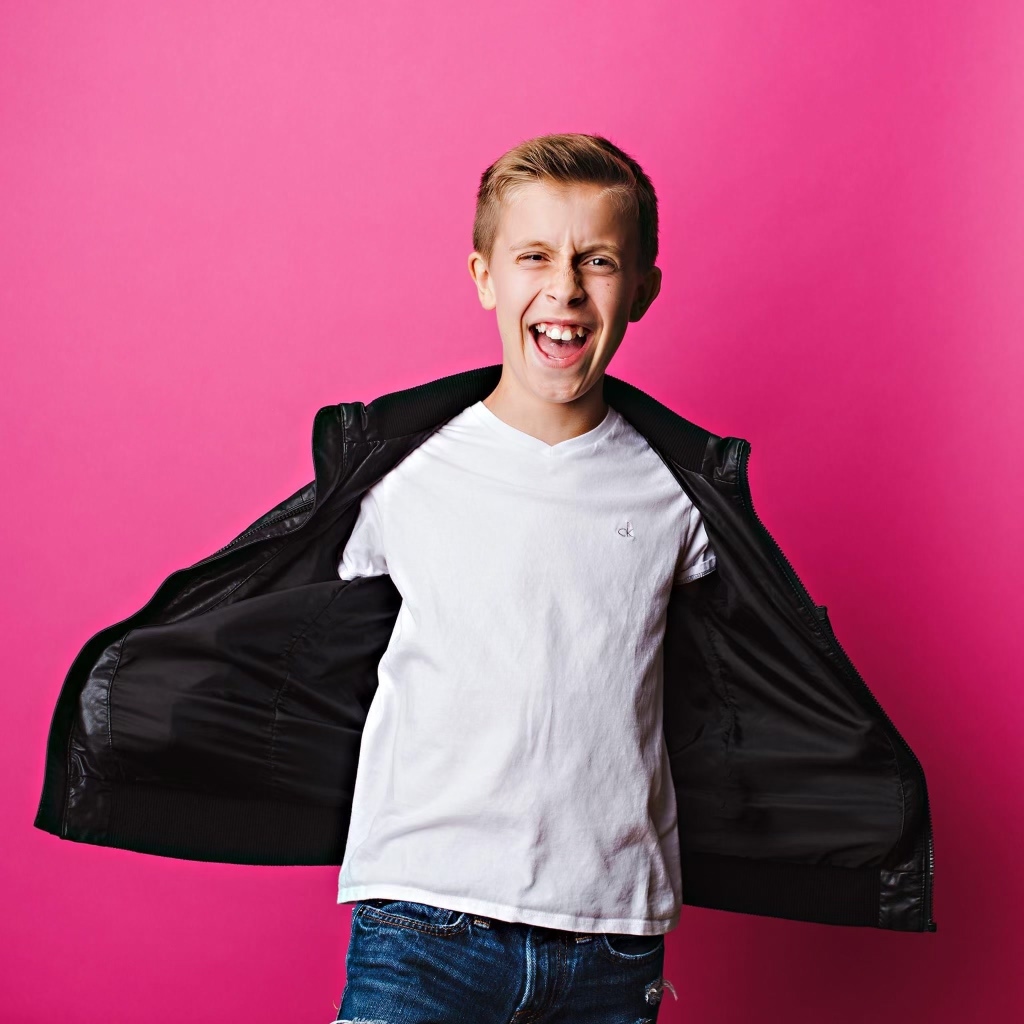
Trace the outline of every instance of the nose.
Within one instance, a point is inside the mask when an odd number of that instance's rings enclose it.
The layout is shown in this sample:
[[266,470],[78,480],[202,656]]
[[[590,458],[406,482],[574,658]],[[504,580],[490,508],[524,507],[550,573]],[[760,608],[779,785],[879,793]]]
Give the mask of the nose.
[[547,295],[556,304],[567,307],[580,299],[585,293],[580,280],[580,276],[571,259],[566,259],[553,262],[550,279],[547,283]]

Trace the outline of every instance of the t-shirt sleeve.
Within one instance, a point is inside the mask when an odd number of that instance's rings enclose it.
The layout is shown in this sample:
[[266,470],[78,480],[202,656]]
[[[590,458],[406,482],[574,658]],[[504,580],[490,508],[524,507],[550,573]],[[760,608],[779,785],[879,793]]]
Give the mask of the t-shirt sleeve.
[[712,571],[716,566],[716,556],[711,546],[704,526],[703,519],[696,507],[691,505],[688,527],[679,555],[673,586],[691,581]]
[[380,510],[371,488],[363,496],[357,518],[338,566],[338,574],[342,580],[350,580],[357,577],[381,575],[389,573],[384,546]]

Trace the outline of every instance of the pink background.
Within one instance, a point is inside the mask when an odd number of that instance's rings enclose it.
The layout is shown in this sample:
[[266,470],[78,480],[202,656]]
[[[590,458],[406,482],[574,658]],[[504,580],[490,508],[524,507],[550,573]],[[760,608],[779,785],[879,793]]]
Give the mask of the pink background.
[[1020,1020],[1022,993],[1010,970],[1021,949],[1021,412],[1024,258],[1024,9],[1019,3],[739,1],[515,4],[100,2],[0,6],[0,320],[4,358],[4,643],[2,1000],[4,1022],[328,1022],[341,991],[351,908],[334,904],[337,869],[212,866],[64,842],[33,828],[49,719],[67,668],[89,636],[141,607],[168,574],[205,556],[313,475],[308,440],[318,406],[376,395],[501,359],[493,312],[481,311],[466,268],[475,190],[482,169],[521,138],[552,131],[602,132],[636,157],[652,177],[661,199],[663,291],[643,321],[633,325],[609,369],[710,430],[751,439],[754,504],[926,769],[935,823],[935,935],[823,926],[688,908],[668,941],[663,1023]]

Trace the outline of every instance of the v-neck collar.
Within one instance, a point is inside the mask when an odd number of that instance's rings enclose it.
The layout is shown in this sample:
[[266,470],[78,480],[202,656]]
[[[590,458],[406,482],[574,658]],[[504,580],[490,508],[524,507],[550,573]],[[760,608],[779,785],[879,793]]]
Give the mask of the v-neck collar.
[[548,458],[565,456],[593,446],[603,440],[613,430],[615,423],[615,412],[609,404],[605,416],[599,424],[585,432],[552,445],[511,425],[499,417],[483,403],[483,399],[469,406],[469,411],[483,424],[515,446],[527,451],[531,451]]

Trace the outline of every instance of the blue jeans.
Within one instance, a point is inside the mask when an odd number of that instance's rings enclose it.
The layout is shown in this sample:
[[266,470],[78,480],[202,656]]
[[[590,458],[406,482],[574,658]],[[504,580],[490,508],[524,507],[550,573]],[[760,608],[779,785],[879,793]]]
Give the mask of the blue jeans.
[[355,902],[346,961],[346,981],[336,1021],[364,1024],[435,1024],[439,1022],[492,1024],[654,1024],[663,992],[664,936],[574,932],[501,920],[405,900],[369,899]]

